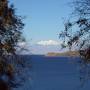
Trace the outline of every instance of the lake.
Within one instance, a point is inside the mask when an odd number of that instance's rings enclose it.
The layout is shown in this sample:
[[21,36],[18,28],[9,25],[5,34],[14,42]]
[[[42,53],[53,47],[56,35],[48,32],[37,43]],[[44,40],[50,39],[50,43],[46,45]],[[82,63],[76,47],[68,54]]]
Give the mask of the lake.
[[79,57],[52,57],[48,57],[36,55],[32,55],[31,57],[30,55],[30,59],[32,62],[32,68],[30,68],[30,72],[29,70],[30,76],[29,75],[28,79],[23,86],[17,89],[14,90],[90,90],[90,85],[89,68],[86,68],[90,66],[88,64],[87,66],[85,65],[80,63],[80,61],[81,61]]

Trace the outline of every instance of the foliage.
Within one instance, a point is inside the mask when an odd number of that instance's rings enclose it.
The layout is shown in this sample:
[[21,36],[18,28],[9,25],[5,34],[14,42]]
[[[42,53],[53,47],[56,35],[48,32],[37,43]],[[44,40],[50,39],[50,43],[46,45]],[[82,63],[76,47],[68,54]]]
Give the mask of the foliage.
[[[4,88],[6,84],[6,87],[8,87],[7,89],[4,90],[9,90],[8,88],[13,87],[17,87],[18,86],[20,82],[18,84],[15,77],[16,75],[17,77],[17,72],[19,75],[20,71],[21,73],[23,69],[21,70],[22,66],[23,68],[23,63],[24,63],[22,60],[18,59],[16,53],[16,48],[19,46],[17,46],[19,41],[22,41],[23,39],[22,34],[22,30],[24,26],[23,22],[22,21],[22,17],[17,15],[16,16],[14,5],[9,5],[9,2],[6,0],[0,0],[0,89],[1,90],[1,88]],[[12,59],[13,58],[15,59]]]
[[[68,19],[64,25],[65,26],[65,30],[64,31],[60,33],[60,38],[63,39],[63,46],[69,46],[70,50],[72,47],[73,46],[77,46],[81,56],[84,56],[85,59],[90,59],[90,0],[75,0],[72,4],[74,7],[74,11],[72,15],[73,15],[73,18],[70,18],[69,21]],[[83,54],[81,53],[82,51],[83,53]]]

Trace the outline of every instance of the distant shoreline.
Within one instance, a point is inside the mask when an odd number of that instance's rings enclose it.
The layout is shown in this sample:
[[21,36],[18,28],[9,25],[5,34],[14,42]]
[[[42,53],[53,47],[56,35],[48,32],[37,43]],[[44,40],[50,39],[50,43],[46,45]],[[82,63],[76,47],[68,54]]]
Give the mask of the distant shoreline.
[[45,55],[47,57],[61,57],[59,56],[64,57],[79,57],[79,52],[77,51],[66,51],[68,52],[58,53],[54,52],[50,52]]

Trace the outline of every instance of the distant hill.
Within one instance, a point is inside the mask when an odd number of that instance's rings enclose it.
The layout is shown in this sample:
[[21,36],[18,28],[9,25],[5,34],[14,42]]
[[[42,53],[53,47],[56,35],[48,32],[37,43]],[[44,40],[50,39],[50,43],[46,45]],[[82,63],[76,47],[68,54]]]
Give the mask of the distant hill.
[[51,52],[47,53],[46,56],[79,56],[79,52],[77,51],[69,51],[61,53]]

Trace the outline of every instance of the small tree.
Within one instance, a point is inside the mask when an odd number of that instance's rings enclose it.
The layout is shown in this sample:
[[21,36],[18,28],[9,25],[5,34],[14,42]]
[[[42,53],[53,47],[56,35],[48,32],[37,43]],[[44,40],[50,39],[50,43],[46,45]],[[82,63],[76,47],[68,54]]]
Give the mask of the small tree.
[[72,46],[76,45],[77,46],[81,56],[83,56],[86,60],[90,60],[90,0],[76,0],[72,3],[74,7],[74,9],[73,16],[74,14],[73,18],[70,19],[72,20],[68,20],[65,24],[65,29],[64,31],[60,33],[60,38],[63,39],[64,37],[64,41],[62,46],[65,47],[65,46],[69,46],[70,50],[72,47]]
[[[11,59],[11,55],[16,55],[16,50],[18,42],[23,40],[22,34],[22,30],[24,26],[24,24],[23,24],[21,16],[19,16],[15,14],[15,10],[13,5],[9,5],[7,0],[0,0],[0,90],[9,90],[10,87],[16,87],[17,84],[14,78],[15,74],[16,73],[20,71],[21,70],[20,67],[22,66],[18,66],[18,64],[20,65],[24,64],[21,61],[13,59],[15,60],[13,61],[11,61],[12,57]],[[3,81],[6,79],[4,78],[7,78],[7,82]],[[7,87],[9,88],[6,89],[2,89],[6,87]],[[19,71],[18,69],[16,68],[19,68]],[[10,56],[10,60],[9,58]],[[17,69],[17,72],[16,70]]]

